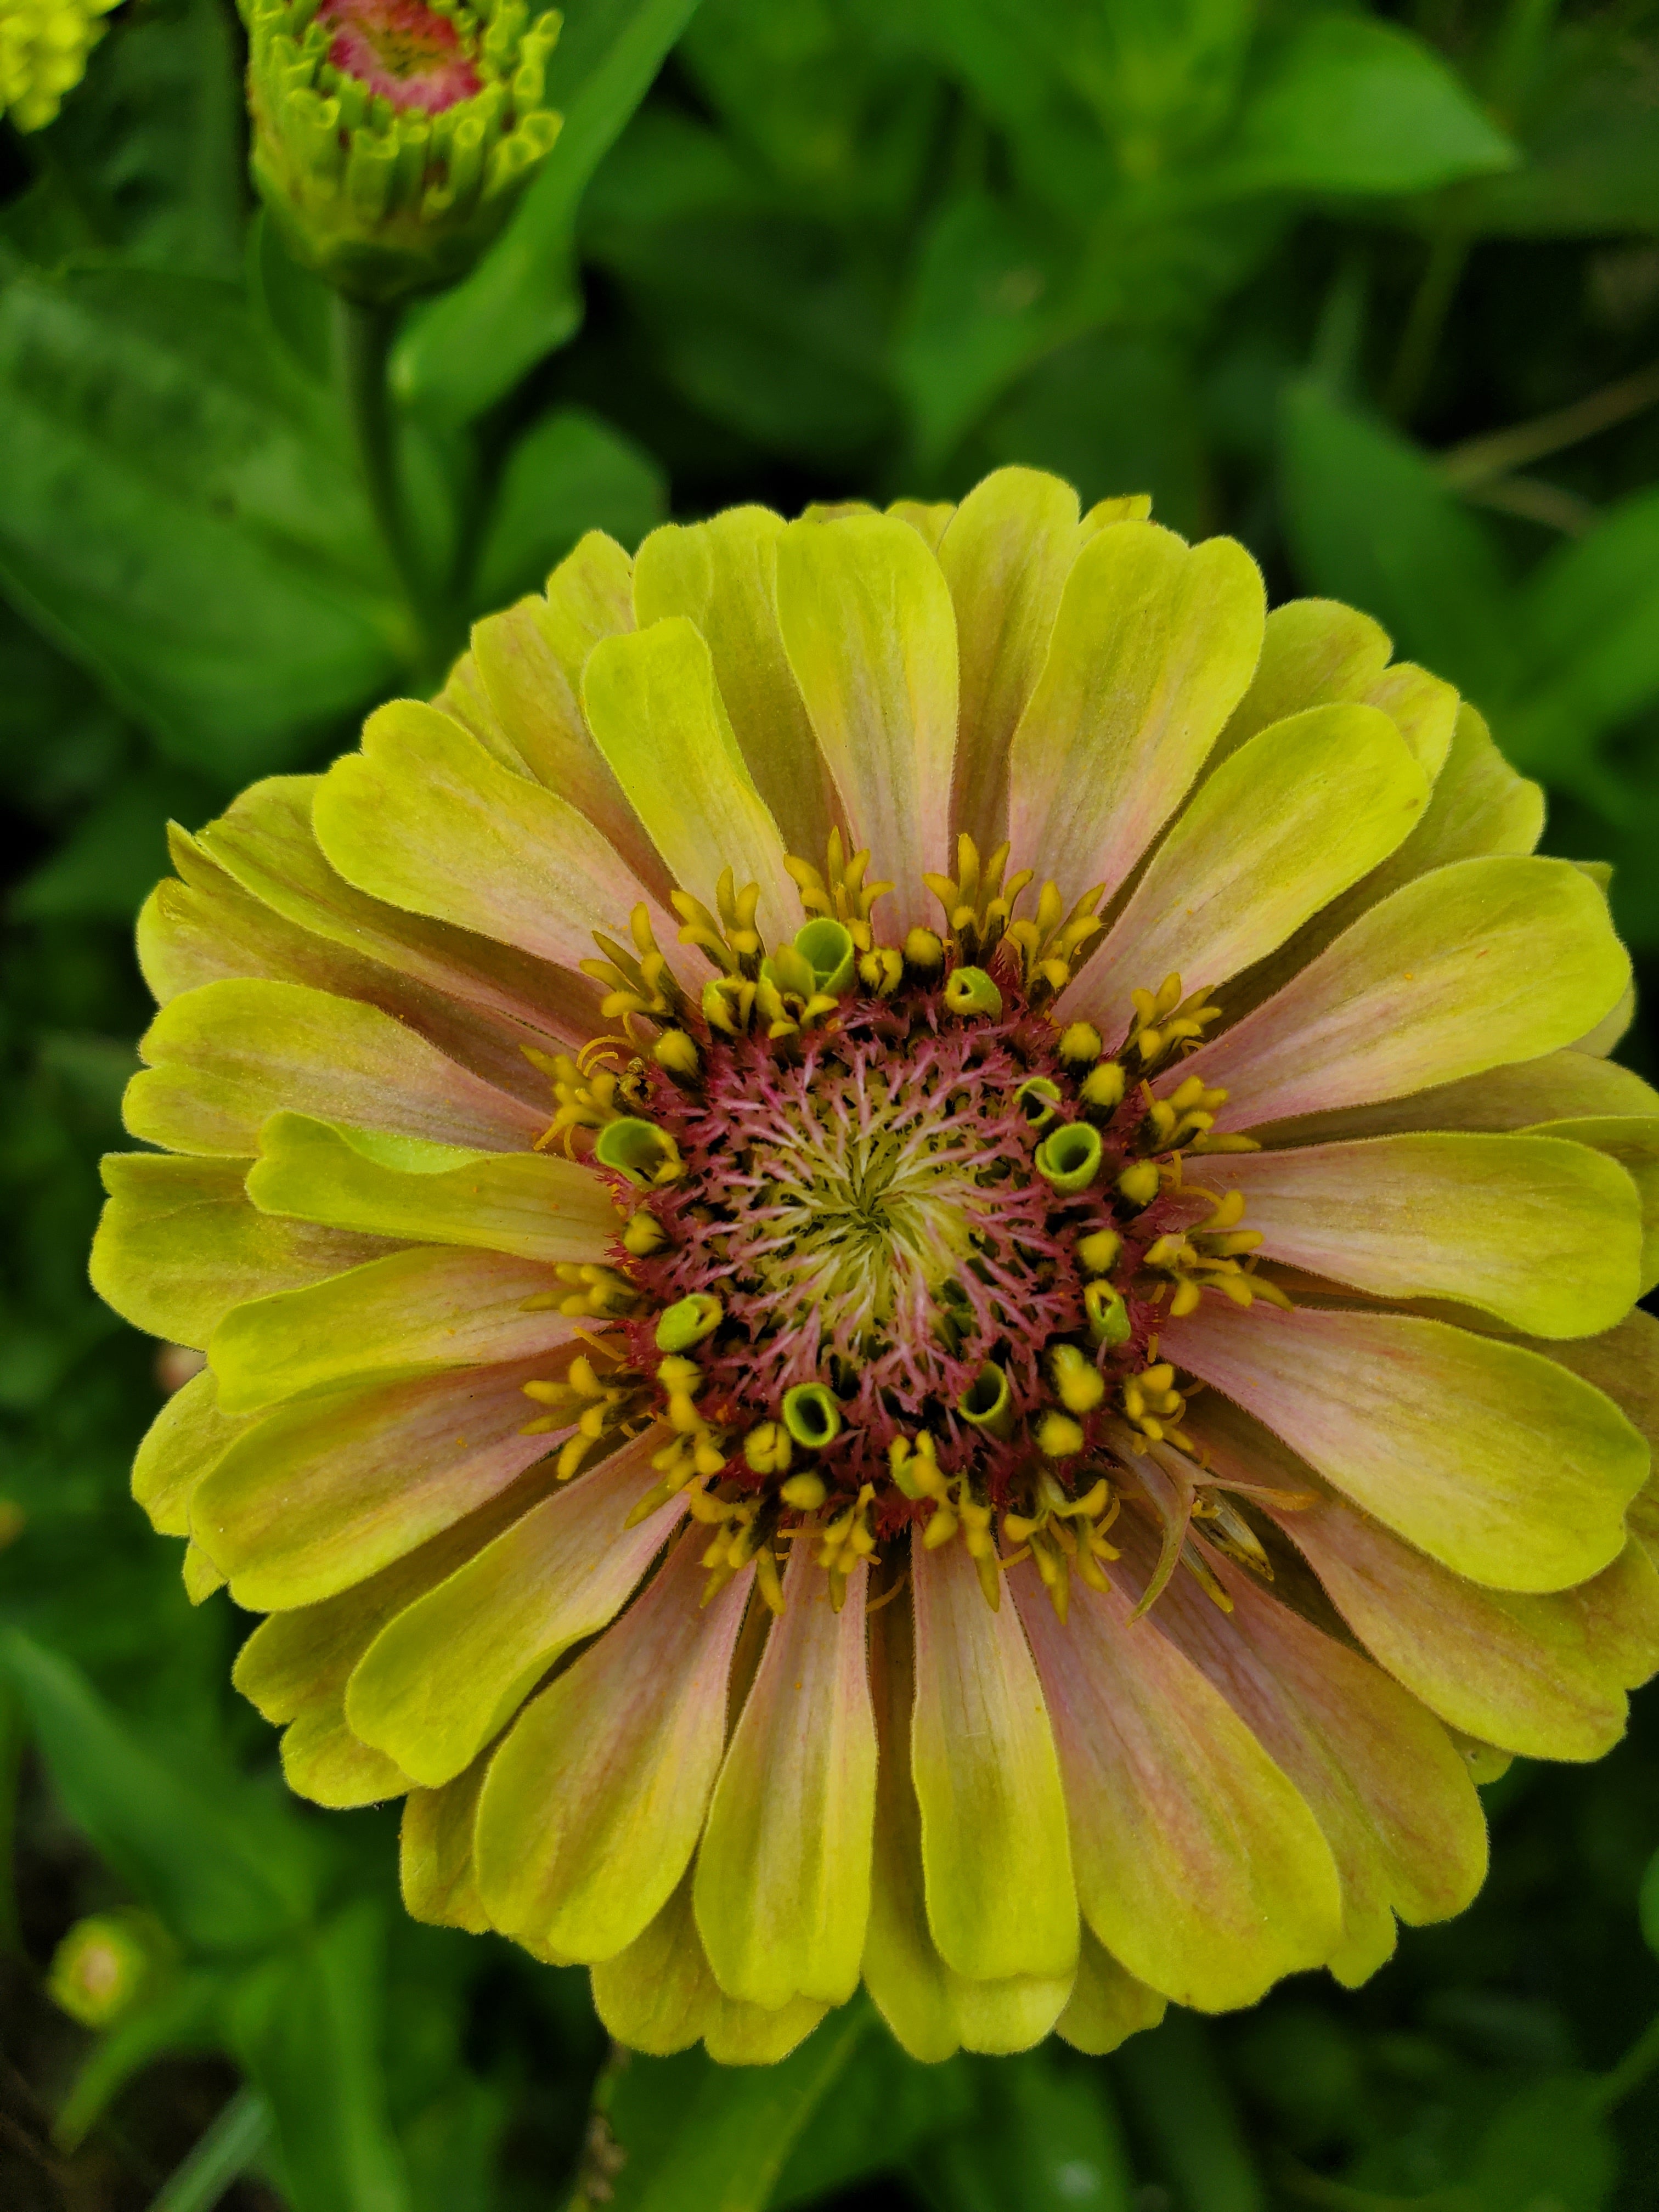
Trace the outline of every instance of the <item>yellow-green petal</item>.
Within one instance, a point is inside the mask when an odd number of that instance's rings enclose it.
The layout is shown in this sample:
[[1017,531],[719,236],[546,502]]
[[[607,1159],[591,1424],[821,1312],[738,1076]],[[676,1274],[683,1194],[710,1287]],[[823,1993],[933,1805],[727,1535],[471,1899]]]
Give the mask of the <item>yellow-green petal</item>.
[[1568,1048],[1483,1071],[1478,1074],[1394,1099],[1270,1124],[1255,1132],[1261,1142],[1279,1146],[1340,1140],[1417,1130],[1544,1131],[1560,1119],[1659,1118],[1659,1093],[1629,1069]]
[[784,1613],[773,1625],[715,1786],[696,1863],[693,1896],[698,1928],[716,1980],[726,1994],[771,2009],[800,1996],[838,2005],[856,1989],[869,1908],[876,1769],[876,1738],[865,1650],[866,1566],[861,1563],[848,1578],[843,1605],[832,1609],[826,1577],[798,1540],[783,1582]]
[[1008,820],[1008,761],[1012,736],[1041,672],[1066,574],[1083,544],[1076,493],[1060,479],[1036,470],[1008,466],[982,478],[956,510],[939,544],[939,561],[951,592],[960,642],[960,696],[951,826],[974,836],[987,854],[1004,839]]
[[1273,723],[1316,705],[1363,700],[1383,677],[1393,646],[1388,634],[1370,617],[1339,601],[1310,598],[1288,601],[1266,614],[1259,662],[1217,748],[1218,760]]
[[1068,898],[1102,881],[1114,893],[1190,787],[1249,680],[1261,649],[1266,597],[1260,571],[1234,540],[1212,539],[1194,548],[1152,522],[1124,522],[1103,531],[1083,548],[1064,585],[1046,662],[1012,740],[1010,832],[1017,859],[1056,880]]
[[666,2057],[702,2040],[711,2058],[720,2064],[769,2065],[787,2056],[823,2020],[828,2008],[821,2002],[798,1997],[773,2010],[726,1996],[714,1978],[696,1926],[689,1872],[649,1924],[623,1951],[592,1966],[593,2003],[603,2024],[617,2042],[652,2057]]
[[1490,857],[1462,861],[1414,879],[1370,909],[1283,989],[1161,1081],[1163,1090],[1194,1074],[1231,1092],[1217,1126],[1229,1131],[1409,1093],[1565,1047],[1619,996],[1629,975],[1629,958],[1613,932],[1601,894],[1570,862],[1528,857]]
[[131,1493],[158,1533],[175,1536],[189,1534],[188,1504],[197,1484],[217,1462],[247,1423],[228,1416],[219,1401],[216,1379],[210,1370],[203,1369],[166,1401],[137,1449],[131,1475]]
[[[1242,1191],[1249,1227],[1262,1237],[1261,1255],[1389,1298],[1444,1297],[1468,1303],[1527,1333],[1547,1337],[1586,1336],[1613,1325],[1633,1305],[1641,1288],[1642,1214],[1636,1184],[1617,1160],[1572,1138],[1582,1124],[1565,1124],[1559,1135],[1457,1133],[1408,1133],[1206,1160],[1205,1180],[1219,1192]],[[1659,1152],[1659,1121],[1635,1125]]]
[[107,1200],[93,1245],[90,1264],[92,1287],[123,1317],[150,1334],[204,1351],[217,1322],[230,1308],[246,1298],[323,1279],[386,1252],[387,1238],[266,1217],[250,1202],[244,1188],[249,1161],[114,1153],[100,1163]]
[[317,1393],[276,1409],[252,1424],[196,1488],[190,1508],[193,1535],[230,1579],[236,1602],[257,1610],[307,1606],[358,1583],[496,1497],[548,1451],[548,1437],[523,1433],[534,1407],[522,1394],[526,1380],[562,1374],[569,1357],[562,1352],[544,1360]]
[[247,1194],[262,1212],[405,1241],[465,1245],[549,1263],[599,1261],[617,1231],[617,1209],[599,1177],[571,1161],[542,1153],[477,1152],[334,1126],[297,1114],[274,1115],[262,1131],[261,1156],[247,1175]]
[[400,1832],[399,1873],[403,1901],[411,1917],[424,1923],[458,1927],[478,1935],[490,1928],[477,1886],[471,1847],[477,1802],[488,1766],[488,1758],[481,1757],[463,1774],[440,1790],[411,1790],[406,1798]]
[[493,1760],[480,1804],[475,1849],[481,1892],[494,1925],[575,1960],[605,1960],[635,1942],[668,1900],[691,1858],[724,1748],[727,1675],[754,1570],[746,1567],[703,1607],[702,1544],[694,1535],[681,1541],[637,1603],[523,1711]]
[[127,1085],[123,1115],[131,1134],[174,1151],[246,1158],[258,1152],[260,1126],[280,1109],[473,1148],[504,1150],[524,1148],[546,1127],[547,1114],[481,1081],[388,1014],[359,1000],[285,981],[240,979],[209,982],[172,1000],[156,1017],[138,1047],[147,1066]]
[[775,946],[792,937],[801,913],[798,890],[785,866],[784,840],[755,785],[720,700],[708,647],[689,619],[677,616],[596,645],[584,671],[581,697],[592,735],[674,881],[712,909],[720,873],[729,865],[739,888],[752,881],[760,885],[759,925],[766,942]]
[[1079,1900],[1089,1927],[1131,1974],[1170,1999],[1210,2011],[1252,2003],[1281,1975],[1322,1964],[1336,1944],[1342,1920],[1339,1879],[1329,1849],[1305,1800],[1226,1702],[1151,1621],[1131,1622],[1133,1598],[1118,1579],[1103,1594],[1073,1582],[1066,1624],[1061,1626],[1032,1566],[1009,1573],[1060,1748]]
[[1428,800],[1428,782],[1389,718],[1370,707],[1339,705],[1312,708],[1261,732],[1206,781],[1158,849],[1123,912],[1062,1003],[1064,1018],[1090,1019],[1113,1044],[1127,1031],[1134,989],[1156,988],[1168,973],[1180,972],[1188,988],[1215,989],[1285,942],[1310,916],[1376,866],[1407,836]]
[[649,1461],[657,1439],[649,1434],[538,1503],[449,1576],[386,1622],[356,1665],[345,1690],[345,1715],[356,1735],[386,1753],[422,1786],[436,1787],[453,1778],[487,1744],[566,1650],[611,1622],[684,1513],[684,1499],[672,1500],[633,1529],[623,1528],[629,1513],[653,1480]]
[[1110,2053],[1136,2032],[1157,2027],[1167,2011],[1168,2000],[1135,1978],[1104,1948],[1086,1925],[1083,1929],[1077,1978],[1072,1996],[1054,2024],[1055,2033],[1073,2048],[1095,2057]]
[[643,899],[665,950],[674,945],[673,923],[599,831],[567,800],[503,767],[465,729],[428,705],[403,700],[378,709],[364,726],[361,750],[337,761],[318,789],[313,811],[316,836],[331,864],[348,882],[380,901],[483,935],[567,969],[592,955],[593,929],[617,930]]
[[995,1612],[987,1603],[972,1560],[961,1542],[931,1550],[918,1545],[911,1551],[915,1628],[915,1698],[911,1735],[911,1770],[920,1814],[927,1917],[936,1948],[959,1975],[988,1982],[1019,1977],[1070,1981],[1077,1957],[1078,1907],[1059,1764],[1041,1686],[1014,1607],[1006,1597]]
[[817,862],[837,812],[832,785],[784,649],[776,605],[777,548],[786,526],[781,516],[759,506],[742,506],[695,526],[664,525],[643,539],[635,560],[633,585],[635,615],[641,629],[674,615],[690,618],[708,643],[720,696],[750,774],[791,852]]
[[1638,1261],[1638,1295],[1644,1296],[1659,1283],[1659,1110],[1632,1115],[1588,1115],[1550,1120],[1535,1125],[1527,1133],[1536,1137],[1555,1137],[1593,1148],[1624,1170],[1638,1194],[1641,1233]]
[[568,1340],[578,1324],[552,1303],[568,1293],[547,1265],[489,1252],[418,1245],[300,1290],[251,1300],[231,1309],[215,1329],[208,1351],[222,1413],[252,1414],[290,1397],[358,1378],[395,1381],[470,1365],[500,1364],[554,1350]]
[[893,517],[854,515],[824,523],[797,522],[785,531],[777,552],[777,613],[787,653],[854,842],[874,854],[871,878],[891,879],[896,888],[879,909],[884,927],[898,934],[927,921],[930,899],[921,876],[945,862],[957,715],[957,641],[951,597],[938,562],[917,532]]
[[1159,1337],[1163,1354],[1214,1386],[1272,1430],[1334,1486],[1419,1548],[1469,1580],[1513,1591],[1556,1592],[1583,1581],[1615,1560],[1625,1543],[1624,1510],[1648,1476],[1647,1443],[1605,1395],[1536,1352],[1434,1321],[1392,1314],[1254,1306],[1247,1312],[1208,1300],[1194,1314],[1169,1323]]
[[915,1688],[911,1608],[900,1599],[869,1617],[872,1684],[879,1744],[871,1906],[862,1963],[865,1986],[895,2038],[909,2056],[925,2063],[939,2063],[961,2048],[999,2056],[1030,2049],[1047,2034],[1069,2001],[1073,1976],[973,1980],[955,1972],[939,1954],[927,1919],[921,1842],[921,1817],[910,1771],[910,1733]]

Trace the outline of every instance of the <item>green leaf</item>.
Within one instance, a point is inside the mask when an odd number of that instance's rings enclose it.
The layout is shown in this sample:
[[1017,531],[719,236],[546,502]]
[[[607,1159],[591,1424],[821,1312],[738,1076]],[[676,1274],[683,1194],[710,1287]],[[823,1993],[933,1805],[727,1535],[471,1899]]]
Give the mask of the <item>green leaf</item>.
[[1320,14],[1302,25],[1273,58],[1243,108],[1234,138],[1193,181],[1199,191],[1224,198],[1248,192],[1391,193],[1421,191],[1464,178],[1514,167],[1520,157],[1443,61],[1426,45],[1403,30],[1360,15]]
[[1619,2159],[1613,2139],[1596,2100],[1594,2077],[1565,2075],[1534,2082],[1502,2106],[1483,2135],[1467,2184],[1475,2212],[1603,2212],[1618,2178]]
[[1127,2212],[1136,2192],[1105,2070],[1062,2055],[1050,2047],[1010,2058],[971,2062],[976,2095],[975,2124],[941,2136],[911,2157],[908,2172],[925,2203],[936,2212]]
[[77,1669],[15,1630],[0,1631],[0,1670],[20,1698],[26,1723],[67,1813],[100,1852],[185,1945],[210,1953],[234,1953],[276,1942],[304,1923],[315,1896],[317,1869],[309,1836],[284,1808],[271,1806],[249,1789],[236,1796],[184,1778],[166,1765],[98,1698]]
[[1159,2029],[1132,2038],[1113,2058],[1112,2069],[1126,2085],[1127,2100],[1154,2146],[1156,2177],[1174,2185],[1184,2212],[1266,2212],[1267,2194],[1246,2142],[1227,2082],[1217,2063],[1207,2029],[1191,2012],[1170,2011]]
[[347,1908],[320,1930],[307,1931],[251,1972],[235,1991],[229,2007],[230,2040],[249,2075],[268,2100],[275,2124],[284,2197],[293,2212],[411,2212],[408,2179],[386,2115],[380,2043],[385,1928],[382,1906],[367,1900]]
[[11,912],[21,920],[93,918],[130,921],[157,879],[167,872],[167,823],[170,820],[198,820],[210,814],[222,793],[209,781],[180,769],[140,769],[114,781],[50,857],[17,887],[11,899]]
[[222,1973],[189,1972],[167,1983],[154,1999],[122,2020],[95,2043],[86,2057],[53,2124],[53,2138],[61,2148],[73,2152],[130,2081],[160,2056],[216,2049],[226,1984]]
[[1286,528],[1302,586],[1309,591],[1345,600],[1375,616],[1393,635],[1398,656],[1417,659],[1460,686],[1479,707],[1513,690],[1520,642],[1514,604],[1492,533],[1441,482],[1426,457],[1397,434],[1343,407],[1312,382],[1292,386],[1285,403],[1280,489]]
[[1589,533],[1553,551],[1529,576],[1520,594],[1515,623],[1526,651],[1526,669],[1500,732],[1505,750],[1522,769],[1586,786],[1593,797],[1597,779],[1588,772],[1595,740],[1659,698],[1659,490],[1638,492],[1612,509]]
[[271,2121],[268,2102],[256,2092],[244,2088],[232,2097],[149,2207],[149,2212],[212,2212],[233,2183],[259,2158],[270,2136]]
[[241,58],[234,21],[220,0],[148,0],[145,7],[120,14],[90,58],[85,80],[65,101],[59,118],[43,136],[48,152],[47,179],[78,245],[112,250],[129,263],[226,278],[239,273],[246,188],[243,179]]
[[1656,1852],[1643,1877],[1638,1897],[1638,1910],[1641,1929],[1649,1948],[1659,1959],[1659,1852]]
[[662,2061],[623,2055],[602,2087],[599,2102],[612,2142],[604,2162],[611,2195],[600,2200],[617,2212],[764,2212],[798,2140],[840,2085],[860,2045],[880,2033],[867,2004],[859,2001],[834,2013],[790,2056],[771,2066],[721,2068],[698,2048]]
[[811,2204],[862,2179],[898,2170],[917,2146],[968,2124],[974,2119],[983,2086],[975,2061],[959,2056],[941,2064],[923,2064],[911,2059],[879,2028],[862,2039],[829,2096],[817,2106],[796,2141],[769,2201],[769,2212],[787,2212],[793,2206]]
[[1522,100],[1517,131],[1525,155],[1523,166],[1464,187],[1456,197],[1456,222],[1472,234],[1538,238],[1601,235],[1659,231],[1659,134],[1654,128],[1654,64],[1651,44],[1631,34],[1615,20],[1563,24],[1547,44]]
[[548,413],[526,433],[507,457],[480,552],[471,598],[479,611],[505,606],[526,592],[544,587],[547,575],[587,529],[603,529],[631,550],[666,514],[666,487],[661,470],[644,450],[585,409],[571,407]]
[[565,343],[581,322],[582,306],[574,268],[574,240],[576,210],[592,172],[646,94],[697,0],[571,0],[548,70],[548,98],[564,115],[559,140],[501,238],[467,280],[417,313],[398,346],[393,373],[397,391],[406,402],[452,423],[471,420],[501,398],[543,356]]
[[231,781],[289,763],[394,677],[404,644],[390,586],[337,425],[320,395],[279,380],[234,289],[203,279],[91,269],[54,279],[21,274],[0,289],[0,404],[7,412],[7,466],[0,477],[0,582],[149,726],[169,756]]

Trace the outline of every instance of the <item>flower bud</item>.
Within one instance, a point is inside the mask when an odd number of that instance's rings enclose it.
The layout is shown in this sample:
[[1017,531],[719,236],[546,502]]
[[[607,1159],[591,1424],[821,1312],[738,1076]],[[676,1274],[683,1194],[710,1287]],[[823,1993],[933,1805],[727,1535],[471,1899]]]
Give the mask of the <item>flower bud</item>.
[[562,118],[544,103],[545,65],[559,31],[557,11],[531,12],[520,0],[240,0],[251,40],[247,90],[254,129],[252,178],[295,254],[339,290],[368,305],[451,283],[466,271],[501,227],[522,187],[551,149]]
[[47,1991],[58,2008],[82,2026],[99,2030],[111,2027],[147,1994],[171,1961],[173,1950],[163,1928],[148,1914],[124,1911],[83,1918],[73,1925],[58,1945],[46,1973]]
[[105,27],[100,20],[117,3],[117,0],[6,0],[0,10],[0,114],[9,114],[17,131],[29,132],[42,129],[57,118],[64,95],[82,82],[90,49],[103,37]]

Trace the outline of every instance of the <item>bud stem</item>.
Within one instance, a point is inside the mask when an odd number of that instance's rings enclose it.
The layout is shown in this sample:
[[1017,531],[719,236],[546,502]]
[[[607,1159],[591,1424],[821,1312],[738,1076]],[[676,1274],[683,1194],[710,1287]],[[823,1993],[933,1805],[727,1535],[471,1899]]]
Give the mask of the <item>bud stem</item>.
[[337,292],[333,301],[336,370],[363,485],[379,536],[403,591],[414,637],[419,673],[434,686],[441,682],[447,664],[440,617],[416,554],[398,459],[395,416],[388,383],[389,356],[399,316],[397,307],[362,302]]

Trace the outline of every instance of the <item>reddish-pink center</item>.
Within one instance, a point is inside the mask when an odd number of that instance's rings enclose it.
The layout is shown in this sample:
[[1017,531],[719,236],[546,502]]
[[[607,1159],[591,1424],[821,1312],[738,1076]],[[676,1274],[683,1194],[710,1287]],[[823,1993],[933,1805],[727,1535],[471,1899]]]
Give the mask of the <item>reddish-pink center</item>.
[[329,55],[333,65],[401,110],[437,114],[479,93],[483,82],[451,19],[416,0],[325,0],[317,18],[332,35]]

